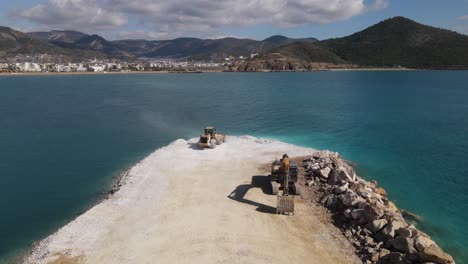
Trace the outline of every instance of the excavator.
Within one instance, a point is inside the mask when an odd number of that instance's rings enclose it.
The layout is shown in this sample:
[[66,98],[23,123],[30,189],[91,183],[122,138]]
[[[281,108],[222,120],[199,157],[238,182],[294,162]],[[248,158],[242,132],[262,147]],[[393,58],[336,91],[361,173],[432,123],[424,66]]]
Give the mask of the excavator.
[[[276,214],[282,214],[293,215],[294,211],[294,194],[296,195],[300,194],[300,190],[297,181],[298,170],[298,166],[296,162],[290,162],[287,154],[284,154],[282,159],[279,161],[275,160],[272,164],[272,173],[268,176],[271,187],[272,194],[277,194],[277,203]],[[282,195],[278,194],[280,187],[282,190]]]

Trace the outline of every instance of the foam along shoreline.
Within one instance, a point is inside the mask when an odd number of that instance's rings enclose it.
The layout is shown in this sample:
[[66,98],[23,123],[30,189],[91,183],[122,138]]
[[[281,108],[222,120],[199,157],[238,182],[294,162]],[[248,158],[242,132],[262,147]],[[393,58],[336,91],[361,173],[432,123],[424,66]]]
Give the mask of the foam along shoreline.
[[165,147],[159,149],[134,166],[123,179],[119,190],[47,238],[39,242],[25,259],[23,263],[53,263],[58,260],[67,263],[268,263],[314,261],[318,263],[358,263],[357,258],[349,255],[345,247],[330,236],[330,227],[320,222],[310,211],[304,203],[297,203],[295,217],[280,216],[267,211],[275,206],[276,196],[264,194],[261,188],[254,188],[250,185],[252,177],[266,172],[259,171],[259,166],[266,164],[286,153],[302,156],[310,155],[316,151],[276,141],[245,137],[229,137],[226,143],[214,149],[201,150],[196,147],[196,139],[176,141]]

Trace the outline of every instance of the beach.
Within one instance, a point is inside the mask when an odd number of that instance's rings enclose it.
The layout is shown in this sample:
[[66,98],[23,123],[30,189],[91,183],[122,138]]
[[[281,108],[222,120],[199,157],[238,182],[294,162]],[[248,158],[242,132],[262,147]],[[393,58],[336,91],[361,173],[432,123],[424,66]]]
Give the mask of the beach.
[[[0,76],[36,76],[73,75],[109,75],[132,74],[165,74],[169,73],[174,74],[180,74],[203,73],[212,73],[229,72],[234,73],[243,71],[225,71],[221,69],[213,70],[205,70],[207,69],[199,70],[198,69],[194,71],[170,71],[166,70],[160,71],[133,71],[111,72],[0,72]],[[346,71],[350,72],[355,71],[419,71],[429,70],[427,69],[422,69],[400,68],[363,68],[344,68],[316,69],[309,71],[299,71],[301,70],[293,71],[282,71],[264,70],[254,71],[257,73],[286,72],[309,72],[332,71]]]
[[271,140],[246,137],[228,137],[228,141],[214,149],[199,149],[194,138],[188,141],[180,139],[156,151],[132,168],[123,180],[120,190],[92,208],[35,246],[24,263],[270,263],[293,262],[324,263],[359,263],[346,241],[334,238],[341,235],[334,226],[323,222],[301,198],[297,196],[295,216],[275,215],[276,196],[264,193],[260,187],[252,184],[254,177],[267,175],[270,162],[286,153],[298,157],[312,154],[314,150]]
[[196,73],[209,73],[222,72],[222,70],[214,70],[192,71],[169,71],[165,70],[163,71],[133,71],[111,72],[0,72],[0,76],[46,76],[65,75],[63,76],[70,75],[110,75],[131,74],[156,74],[179,73],[185,74]]

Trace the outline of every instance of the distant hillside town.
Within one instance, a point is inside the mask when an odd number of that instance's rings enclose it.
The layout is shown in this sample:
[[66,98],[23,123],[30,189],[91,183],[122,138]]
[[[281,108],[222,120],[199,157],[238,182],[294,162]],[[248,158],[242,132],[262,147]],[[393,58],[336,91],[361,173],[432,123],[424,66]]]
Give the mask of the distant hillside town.
[[214,39],[181,38],[170,40],[153,41],[147,40],[121,40],[109,41],[97,35],[89,35],[74,31],[57,31],[24,33],[5,27],[0,27],[0,71],[5,72],[101,72],[132,71],[196,71],[200,70],[247,71],[309,71],[341,68],[449,69],[468,69],[468,36],[452,31],[424,25],[403,17],[395,17],[383,21],[361,31],[345,37],[322,40],[314,38],[290,38],[282,36],[273,36],[263,40],[228,38]]
[[[45,62],[34,57],[26,56],[19,56],[6,60],[0,60],[0,72],[9,73],[55,73],[84,72],[93,72],[97,73],[108,72],[123,72],[146,71],[185,71],[208,70],[214,70],[219,71],[227,69],[231,66],[229,61],[223,62],[186,61],[175,60],[171,59],[162,59],[142,60],[131,62],[119,60],[94,59],[81,62]],[[48,55],[40,55],[43,57]]]

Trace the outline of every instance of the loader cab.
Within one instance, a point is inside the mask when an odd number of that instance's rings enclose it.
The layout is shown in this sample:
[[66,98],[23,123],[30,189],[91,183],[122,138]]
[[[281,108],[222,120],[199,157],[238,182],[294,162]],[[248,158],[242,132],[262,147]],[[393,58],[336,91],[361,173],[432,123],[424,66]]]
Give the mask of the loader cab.
[[205,131],[205,135],[211,135],[213,137],[216,133],[216,128],[212,127],[207,127],[203,130]]
[[199,141],[199,143],[206,144],[208,143],[209,139],[207,135],[201,135]]

